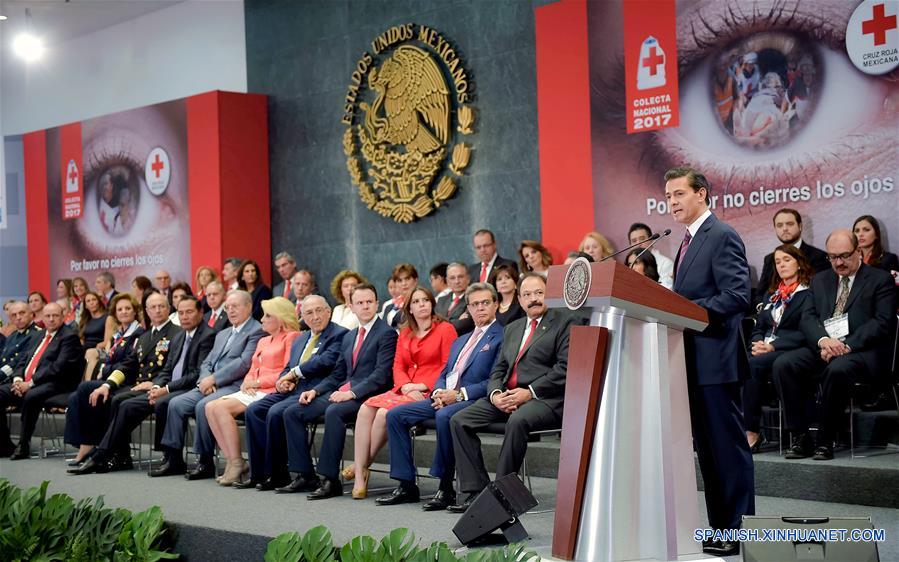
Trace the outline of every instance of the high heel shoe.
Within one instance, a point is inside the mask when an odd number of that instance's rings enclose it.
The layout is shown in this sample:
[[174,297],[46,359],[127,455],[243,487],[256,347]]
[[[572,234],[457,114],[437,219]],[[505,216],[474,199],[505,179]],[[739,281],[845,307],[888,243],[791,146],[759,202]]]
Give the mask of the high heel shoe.
[[226,487],[242,480],[243,476],[249,472],[249,464],[241,457],[233,460],[228,460],[225,472],[218,484]]
[[354,499],[359,500],[367,498],[367,489],[371,471],[367,468],[365,468],[362,473],[363,481],[363,488],[356,488],[354,487],[351,494]]
[[355,465],[351,464],[343,469],[340,473],[341,477],[346,481],[350,481],[355,479]]

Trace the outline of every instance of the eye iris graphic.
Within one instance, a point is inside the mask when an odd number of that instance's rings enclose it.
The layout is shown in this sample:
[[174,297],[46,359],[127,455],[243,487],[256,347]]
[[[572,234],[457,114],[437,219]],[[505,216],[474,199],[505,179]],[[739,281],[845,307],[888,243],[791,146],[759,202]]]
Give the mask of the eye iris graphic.
[[106,233],[118,237],[126,235],[132,228],[139,208],[140,198],[140,187],[135,175],[128,166],[120,165],[112,165],[101,172],[98,179],[97,200],[98,212],[101,224]]
[[757,34],[734,43],[722,50],[711,66],[710,94],[720,125],[737,144],[756,149],[778,148],[787,144],[812,117],[819,96],[823,69],[815,46],[794,34],[785,32],[768,32]]

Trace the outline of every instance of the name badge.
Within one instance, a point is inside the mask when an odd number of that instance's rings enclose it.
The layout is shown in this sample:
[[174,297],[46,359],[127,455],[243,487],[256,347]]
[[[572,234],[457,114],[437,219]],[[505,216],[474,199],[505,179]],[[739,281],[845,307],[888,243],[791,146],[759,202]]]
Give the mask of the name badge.
[[842,315],[828,319],[824,323],[825,329],[830,337],[835,339],[842,340],[849,334],[848,314],[844,313]]

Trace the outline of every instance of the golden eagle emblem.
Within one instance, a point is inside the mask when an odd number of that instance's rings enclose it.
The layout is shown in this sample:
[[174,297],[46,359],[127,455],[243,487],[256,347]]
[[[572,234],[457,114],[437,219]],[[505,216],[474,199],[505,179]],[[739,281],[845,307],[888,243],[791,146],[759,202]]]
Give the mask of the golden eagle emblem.
[[[348,127],[344,135],[343,146],[352,180],[358,188],[363,202],[370,208],[399,222],[406,223],[425,216],[454,194],[457,188],[454,178],[447,175],[435,181],[449,160],[449,169],[459,177],[470,161],[471,149],[462,142],[448,148],[453,130],[452,94],[445,74],[434,55],[415,45],[401,44],[378,66],[372,66],[368,72],[367,84],[374,98],[371,104],[364,102],[357,104],[363,113],[362,123]],[[473,113],[470,107],[460,106],[457,115],[457,130],[463,134],[472,134]]]

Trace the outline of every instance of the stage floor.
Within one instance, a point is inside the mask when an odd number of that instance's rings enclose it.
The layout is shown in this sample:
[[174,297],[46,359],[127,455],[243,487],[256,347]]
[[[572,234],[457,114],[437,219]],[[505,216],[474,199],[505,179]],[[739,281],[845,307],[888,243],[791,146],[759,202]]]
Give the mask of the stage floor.
[[[44,480],[50,480],[50,492],[64,492],[78,499],[103,495],[107,505],[139,511],[154,505],[160,505],[167,521],[180,525],[211,528],[265,538],[289,531],[303,531],[320,524],[327,525],[338,545],[361,533],[380,538],[396,527],[409,527],[422,542],[445,541],[454,549],[462,546],[450,531],[457,518],[444,512],[426,513],[416,504],[387,507],[377,506],[372,498],[357,502],[348,496],[315,502],[306,501],[305,494],[287,495],[219,487],[213,480],[189,482],[181,477],[149,479],[143,471],[130,471],[101,475],[73,476],[65,473],[65,464],[60,457],[13,462],[0,458],[0,476],[22,487],[39,485]],[[899,560],[899,510],[864,506],[767,497],[757,497],[757,510],[760,515],[772,514],[798,516],[871,516],[876,528],[886,528],[886,541],[878,546],[881,560]],[[554,513],[525,514],[521,520],[532,538],[530,546],[542,554],[549,555]],[[556,479],[533,478],[533,491],[540,504],[536,510],[554,509]],[[393,482],[384,474],[372,473],[370,487],[389,491]],[[436,491],[436,480],[422,479],[422,493],[431,494]],[[705,505],[699,492],[700,519],[705,522]],[[202,560],[206,558],[194,554],[189,560]],[[262,560],[264,548],[256,559]]]

